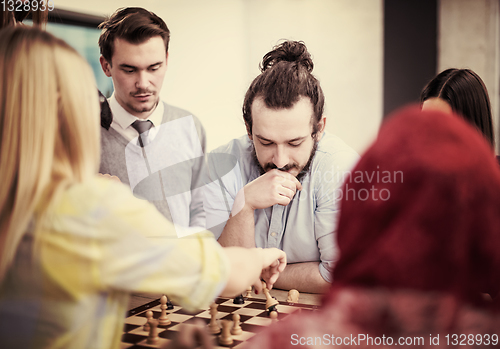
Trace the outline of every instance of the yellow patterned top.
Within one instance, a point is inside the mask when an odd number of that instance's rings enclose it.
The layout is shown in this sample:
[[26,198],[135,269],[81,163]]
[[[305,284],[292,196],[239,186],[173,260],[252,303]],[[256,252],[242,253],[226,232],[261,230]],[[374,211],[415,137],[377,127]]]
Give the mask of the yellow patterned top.
[[229,262],[211,233],[205,232],[178,238],[172,225],[148,202],[135,198],[126,186],[105,179],[97,178],[87,183],[74,185],[65,192],[48,213],[48,219],[38,231],[39,245],[34,254],[33,229],[29,229],[19,246],[15,260],[0,288],[0,343],[8,348],[118,348],[130,292],[165,293],[175,302],[188,309],[205,308],[223,289],[229,276]]

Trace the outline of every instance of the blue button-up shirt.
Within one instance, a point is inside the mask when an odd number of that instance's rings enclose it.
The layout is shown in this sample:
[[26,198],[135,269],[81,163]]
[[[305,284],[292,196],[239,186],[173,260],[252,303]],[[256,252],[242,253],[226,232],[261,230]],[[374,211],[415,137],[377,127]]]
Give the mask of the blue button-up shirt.
[[[255,210],[255,242],[257,247],[267,248],[276,247],[286,252],[288,263],[319,262],[319,271],[324,279],[331,283],[333,266],[339,256],[335,237],[340,199],[339,191],[344,180],[359,158],[358,154],[338,137],[325,132],[320,141],[309,172],[302,180],[302,190],[298,191],[287,206],[275,205],[266,209]],[[253,156],[251,142],[248,137],[244,136],[216,149],[209,154],[208,159],[211,181],[205,187],[204,209],[206,213],[207,227],[219,238],[229,217],[237,193],[248,183],[259,177],[260,173]]]

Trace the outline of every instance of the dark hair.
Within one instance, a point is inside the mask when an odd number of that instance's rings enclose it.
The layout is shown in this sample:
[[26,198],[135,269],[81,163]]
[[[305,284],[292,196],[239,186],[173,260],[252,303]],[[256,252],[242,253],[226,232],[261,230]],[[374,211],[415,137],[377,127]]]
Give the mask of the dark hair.
[[290,108],[302,97],[309,97],[314,109],[313,130],[313,136],[315,136],[318,130],[318,125],[323,114],[324,104],[324,96],[319,81],[312,75],[313,63],[310,55],[304,43],[296,41],[285,41],[275,47],[263,57],[263,61],[260,65],[261,74],[254,79],[246,93],[243,106],[243,115],[248,133],[252,134],[252,118],[251,109],[253,101],[258,97],[262,97],[266,106],[275,109],[286,109]]
[[486,87],[482,80],[476,73],[469,69],[447,69],[439,74],[425,86],[420,97],[421,103],[430,98],[436,97],[445,101],[452,107],[453,111],[457,113],[483,133],[493,148],[495,144],[493,132],[491,107]]
[[137,7],[120,8],[109,18],[98,26],[102,31],[99,40],[100,53],[105,58],[107,62],[111,64],[114,48],[114,43],[116,38],[120,38],[128,42],[136,44],[142,43],[152,37],[161,36],[165,44],[166,52],[168,52],[169,41],[170,37],[170,32],[164,21],[159,17],[153,13],[143,8]]

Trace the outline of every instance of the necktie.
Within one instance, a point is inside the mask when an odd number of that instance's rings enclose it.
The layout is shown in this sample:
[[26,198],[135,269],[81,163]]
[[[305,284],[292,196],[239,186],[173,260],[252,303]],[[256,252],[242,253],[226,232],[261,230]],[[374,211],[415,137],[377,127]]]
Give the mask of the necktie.
[[137,121],[133,122],[131,126],[139,133],[139,139],[138,137],[139,144],[142,148],[143,147],[148,144],[149,144],[148,135],[149,131],[153,126],[152,122],[149,120],[135,120]]

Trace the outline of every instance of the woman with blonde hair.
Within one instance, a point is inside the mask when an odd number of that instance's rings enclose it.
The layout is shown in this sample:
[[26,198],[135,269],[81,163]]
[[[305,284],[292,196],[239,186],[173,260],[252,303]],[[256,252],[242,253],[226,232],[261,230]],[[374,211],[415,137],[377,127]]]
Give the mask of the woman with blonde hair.
[[181,239],[177,238],[174,227],[150,204],[134,197],[124,185],[96,176],[99,160],[99,106],[92,72],[87,63],[66,43],[39,29],[15,25],[0,31],[0,202],[0,339],[3,348],[111,348],[119,346],[125,312],[130,292],[166,293],[174,301],[190,309],[205,307],[220,293],[230,296],[240,293],[251,283],[260,288],[259,277],[264,277],[271,287],[287,262],[284,253],[276,249],[221,248],[209,232],[196,233]]

